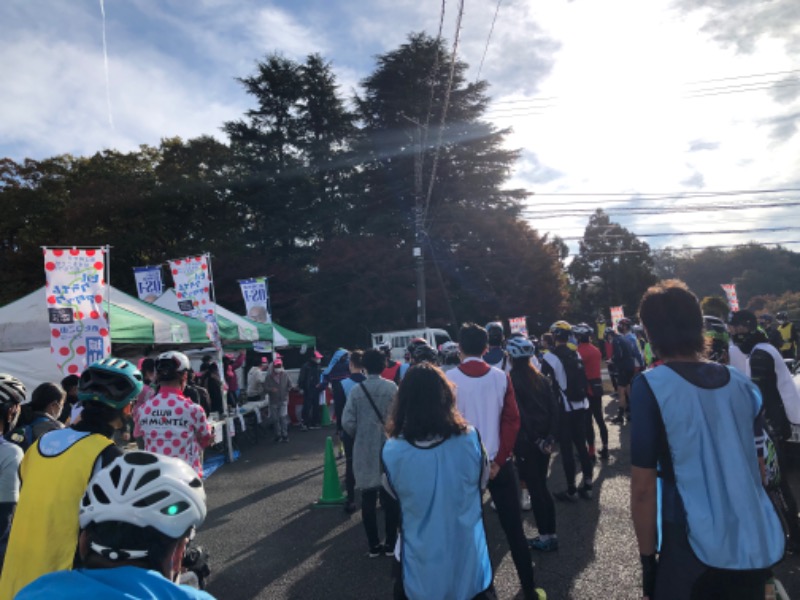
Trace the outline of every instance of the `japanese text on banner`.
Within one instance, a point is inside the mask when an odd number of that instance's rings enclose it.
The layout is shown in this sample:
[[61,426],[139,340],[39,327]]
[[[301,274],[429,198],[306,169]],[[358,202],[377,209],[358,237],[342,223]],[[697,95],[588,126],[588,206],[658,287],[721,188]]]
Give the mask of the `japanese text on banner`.
[[134,271],[139,299],[151,303],[160,297],[163,293],[163,286],[162,275],[160,266],[147,266],[143,267],[133,267]]
[[111,342],[107,309],[107,288],[105,280],[105,262],[107,250],[103,248],[77,249],[52,249],[44,248],[46,283],[46,302],[51,333],[51,352],[59,369],[65,374],[80,374],[88,365],[111,355]]
[[206,323],[206,332],[209,339],[218,350],[222,347],[215,312],[210,293],[212,283],[209,274],[207,254],[183,259],[170,260],[169,263],[180,311],[188,316],[202,320]]
[[267,323],[271,323],[271,312],[269,308],[269,297],[266,277],[248,279],[239,281],[246,308],[248,318],[258,322]]
[[510,318],[509,321],[510,330],[511,334],[519,333],[527,337],[528,335],[526,320],[526,317]]
[[739,307],[735,284],[721,284],[721,286],[725,292],[728,300],[729,307],[732,312],[735,312],[739,310]]

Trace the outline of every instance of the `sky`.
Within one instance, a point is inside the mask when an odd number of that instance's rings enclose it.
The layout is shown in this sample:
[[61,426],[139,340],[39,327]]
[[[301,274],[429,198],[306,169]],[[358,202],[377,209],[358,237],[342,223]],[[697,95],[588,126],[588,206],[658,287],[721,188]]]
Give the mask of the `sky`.
[[[537,230],[563,237],[574,252],[591,213],[598,206],[655,248],[728,246],[753,240],[800,251],[800,62],[800,3],[795,0],[480,0],[465,0],[458,47],[460,58],[470,65],[466,77],[487,79],[492,100],[485,118],[500,128],[512,127],[507,146],[523,150],[508,185],[531,191],[523,214]],[[398,48],[411,32],[437,33],[444,5],[443,34],[450,48],[455,38],[458,2],[403,0],[68,0],[6,0],[0,4],[0,59],[6,75],[0,88],[0,157],[41,159],[60,154],[89,155],[104,149],[135,150],[142,144],[158,145],[162,138],[213,135],[224,141],[221,124],[241,117],[253,103],[236,79],[253,74],[256,61],[275,51],[298,60],[315,51],[331,62],[342,91],[349,97],[375,68],[375,56]]]

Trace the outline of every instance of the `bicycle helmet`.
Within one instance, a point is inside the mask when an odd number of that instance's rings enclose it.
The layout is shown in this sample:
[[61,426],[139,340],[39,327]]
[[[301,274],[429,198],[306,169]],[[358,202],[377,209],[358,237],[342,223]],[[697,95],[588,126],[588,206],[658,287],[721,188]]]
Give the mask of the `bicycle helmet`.
[[533,343],[524,337],[514,337],[509,339],[506,345],[506,350],[512,359],[530,357],[534,356],[535,352],[535,347]]
[[390,342],[383,342],[376,345],[375,349],[383,353],[388,356],[392,350],[392,346]]
[[5,406],[11,404],[26,404],[30,401],[26,397],[26,389],[23,383],[18,379],[10,374],[0,373],[0,405]]
[[178,375],[191,369],[191,364],[185,354],[177,351],[168,351],[159,355],[155,362],[156,369],[159,379],[167,381],[175,379]]
[[778,322],[784,323],[788,322],[788,316],[786,312],[784,311],[780,311],[776,313],[775,318]]
[[593,331],[593,329],[586,323],[579,323],[572,328],[572,332],[577,336],[579,340],[587,342]]
[[457,343],[452,341],[448,341],[440,345],[439,350],[440,355],[443,357],[455,355],[458,355],[459,351],[459,347]]
[[143,378],[141,372],[128,361],[117,358],[109,357],[96,362],[89,366],[82,374],[78,386],[78,400],[83,401],[93,401],[102,403],[112,408],[119,410],[125,407],[137,397],[143,388]]
[[563,320],[559,320],[552,324],[550,328],[550,331],[553,335],[555,339],[564,340],[569,339],[569,337],[572,332],[572,326],[568,322]]
[[427,341],[423,338],[419,337],[416,337],[411,339],[406,348],[405,355],[404,357],[406,361],[410,361],[414,354],[416,347],[422,345],[428,345]]
[[436,350],[427,344],[418,344],[414,349],[412,355],[414,362],[419,363],[425,362],[436,363],[438,355]]
[[[79,519],[80,528],[84,529],[93,523],[114,522],[125,523],[143,528],[151,527],[170,538],[179,539],[192,529],[201,525],[206,516],[206,495],[201,481],[195,471],[183,460],[148,452],[134,451],[117,458],[110,464],[98,472],[90,481],[80,504]],[[147,555],[147,550],[137,550],[138,556],[112,556],[126,551],[112,548],[92,547],[95,551],[113,560],[121,558],[141,558]]]
[[489,345],[493,346],[497,346],[501,345],[504,337],[503,328],[502,323],[495,321],[487,324],[485,328],[487,332]]

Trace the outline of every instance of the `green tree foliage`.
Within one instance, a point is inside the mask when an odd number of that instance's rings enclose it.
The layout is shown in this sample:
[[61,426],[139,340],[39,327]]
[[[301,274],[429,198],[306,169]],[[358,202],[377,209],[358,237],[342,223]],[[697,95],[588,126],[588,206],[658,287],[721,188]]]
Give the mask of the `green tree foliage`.
[[750,243],[728,251],[717,249],[707,249],[679,260],[676,267],[675,275],[684,281],[699,296],[714,295],[719,293],[720,285],[726,283],[735,283],[740,306],[746,306],[750,299],[758,295],[779,295],[788,290],[793,291],[800,291],[800,255],[782,248],[769,248],[754,243]]
[[653,258],[648,244],[638,239],[635,234],[618,224],[611,221],[608,215],[600,208],[591,216],[579,246],[579,253],[567,269],[575,288],[576,305],[572,309],[582,319],[606,312],[610,306],[623,305],[626,315],[634,315],[638,308],[639,300],[646,289],[656,281],[653,271]]
[[705,296],[701,302],[701,308],[704,315],[715,316],[726,322],[730,311],[729,305],[726,300],[719,296]]

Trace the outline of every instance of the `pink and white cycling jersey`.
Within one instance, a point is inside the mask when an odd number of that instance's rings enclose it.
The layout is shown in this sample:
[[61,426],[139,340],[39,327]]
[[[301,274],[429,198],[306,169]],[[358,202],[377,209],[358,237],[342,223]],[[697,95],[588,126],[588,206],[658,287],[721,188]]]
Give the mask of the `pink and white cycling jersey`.
[[159,454],[184,459],[202,478],[202,449],[213,443],[213,435],[202,408],[184,396],[179,388],[163,387],[139,407],[134,436],[144,438],[145,450]]

